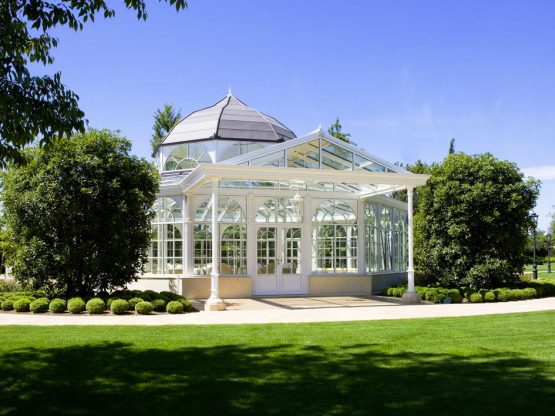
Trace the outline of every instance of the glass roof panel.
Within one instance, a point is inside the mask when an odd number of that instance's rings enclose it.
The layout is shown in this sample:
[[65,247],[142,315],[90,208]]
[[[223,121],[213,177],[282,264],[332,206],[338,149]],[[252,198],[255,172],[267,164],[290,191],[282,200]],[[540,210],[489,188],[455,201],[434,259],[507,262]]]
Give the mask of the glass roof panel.
[[319,138],[306,143],[287,149],[287,153],[288,167],[301,168],[308,168],[317,169],[320,167],[319,156]]
[[326,140],[322,140],[322,168],[328,169],[343,170],[350,171],[348,170],[353,170],[353,153],[341,147]]
[[285,151],[279,151],[260,157],[251,160],[251,165],[262,166],[266,166],[285,167]]
[[383,166],[377,163],[358,155],[355,155],[355,170],[364,170],[372,172],[385,172],[386,168]]

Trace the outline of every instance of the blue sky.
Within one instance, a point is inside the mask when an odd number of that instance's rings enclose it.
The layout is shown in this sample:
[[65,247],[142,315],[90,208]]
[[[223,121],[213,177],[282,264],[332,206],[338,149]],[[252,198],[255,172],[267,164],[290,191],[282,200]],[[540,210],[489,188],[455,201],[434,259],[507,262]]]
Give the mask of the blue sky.
[[541,228],[545,228],[555,200],[555,1],[367,1],[189,0],[189,10],[178,13],[165,4],[149,1],[149,20],[138,22],[133,13],[122,8],[123,1],[111,1],[118,13],[113,20],[98,20],[81,32],[57,31],[60,41],[51,70],[61,70],[64,82],[80,95],[80,103],[92,127],[118,129],[133,141],[133,152],[148,158],[153,112],[168,101],[185,113],[214,103],[225,95],[230,84],[235,95],[253,107],[278,118],[300,136],[339,117],[345,129],[362,148],[386,159],[405,163],[441,160],[447,152],[450,138],[455,137],[457,150],[472,153],[492,152],[495,156],[516,162],[526,172],[544,179],[538,210]]

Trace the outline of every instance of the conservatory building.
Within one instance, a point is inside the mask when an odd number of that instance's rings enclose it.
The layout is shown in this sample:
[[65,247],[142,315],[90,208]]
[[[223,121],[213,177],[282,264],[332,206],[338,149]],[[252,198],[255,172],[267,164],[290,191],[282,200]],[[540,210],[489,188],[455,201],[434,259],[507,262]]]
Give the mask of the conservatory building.
[[[415,174],[329,135],[320,128],[300,138],[276,119],[250,107],[229,93],[226,97],[209,107],[193,112],[176,124],[155,150],[154,156],[161,175],[159,194],[154,206],[155,216],[152,223],[152,239],[145,272],[134,286],[141,289],[172,290],[192,299],[207,299],[207,310],[220,310],[226,306],[222,299],[267,296],[370,294],[379,292],[384,286],[408,279],[410,290],[414,284],[412,261],[412,197],[414,188],[425,183],[428,176]],[[408,203],[394,198],[395,191],[407,190]]]

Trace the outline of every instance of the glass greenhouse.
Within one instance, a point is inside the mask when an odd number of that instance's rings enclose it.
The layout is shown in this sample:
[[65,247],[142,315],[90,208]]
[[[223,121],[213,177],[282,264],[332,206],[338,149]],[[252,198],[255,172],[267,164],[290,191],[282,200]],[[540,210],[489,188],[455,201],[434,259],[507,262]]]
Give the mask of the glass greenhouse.
[[[190,298],[207,299],[208,309],[218,310],[224,307],[221,298],[279,295],[314,295],[369,294],[379,292],[384,286],[408,278],[413,284],[412,257],[412,195],[414,187],[426,183],[427,175],[416,175],[329,135],[320,128],[300,138],[276,119],[251,108],[229,93],[213,106],[193,112],[178,123],[153,153],[161,174],[159,196],[153,207],[152,238],[145,272],[136,284],[138,288],[176,291]],[[392,198],[392,192],[407,189],[409,203]]]

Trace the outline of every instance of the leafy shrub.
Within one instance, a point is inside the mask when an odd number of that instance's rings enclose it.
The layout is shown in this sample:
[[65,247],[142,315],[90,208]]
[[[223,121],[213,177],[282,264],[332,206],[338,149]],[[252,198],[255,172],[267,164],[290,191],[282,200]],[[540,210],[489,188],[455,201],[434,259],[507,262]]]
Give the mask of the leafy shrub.
[[56,298],[51,301],[50,300],[49,309],[52,313],[64,313],[66,310],[66,304],[65,300],[58,298]]
[[29,312],[30,308],[31,300],[28,298],[23,297],[16,300],[13,304],[13,306],[17,313],[18,312]]
[[166,302],[175,301],[179,301],[183,297],[173,292],[167,291],[161,291],[159,294],[159,298],[166,300]]
[[178,301],[171,301],[167,304],[166,309],[166,311],[171,314],[178,314],[183,312],[184,310],[184,306],[182,302]]
[[471,303],[483,303],[484,301],[484,299],[480,293],[473,293],[470,297],[470,299],[469,299]]
[[101,314],[106,310],[106,306],[104,301],[100,298],[91,298],[86,304],[86,310],[91,314]]
[[450,289],[447,293],[447,295],[451,300],[452,303],[461,303],[463,299],[463,297],[460,293],[458,289]]
[[86,306],[86,305],[82,298],[76,297],[71,299],[70,299],[67,304],[68,311],[72,314],[79,314],[83,312],[85,310]]
[[128,302],[129,310],[131,311],[135,310],[135,306],[139,303],[145,301],[141,298],[137,297],[134,297],[128,300]]
[[487,258],[484,262],[476,265],[470,269],[466,276],[465,282],[469,284],[471,288],[478,289],[486,288],[488,289],[505,286],[514,286],[519,281],[518,276],[507,261],[495,258]]
[[522,289],[523,295],[523,299],[532,299],[537,297],[537,290],[534,288],[529,288],[531,287]]
[[150,314],[153,310],[153,306],[151,302],[143,301],[138,303],[135,306],[135,312],[142,315],[146,315]]
[[6,311],[10,311],[14,309],[14,301],[10,299],[5,299],[7,300],[2,301],[1,306],[0,304],[2,310]]
[[156,292],[152,290],[145,290],[144,292],[143,290],[141,297],[146,301],[152,302],[153,301],[159,298],[159,294]]
[[508,289],[499,289],[499,291],[497,295],[497,300],[501,302],[506,302],[510,300],[510,290]]
[[493,292],[495,291],[488,291],[484,294],[484,298],[485,302],[495,302],[496,300],[496,294]]
[[446,291],[441,291],[437,290],[439,291],[435,291],[432,296],[432,299],[434,303],[442,303],[446,297],[447,296]]
[[157,312],[165,312],[166,310],[166,301],[165,301],[162,299],[154,299],[151,303],[153,306],[153,310]]
[[30,311],[34,313],[43,313],[48,311],[49,304],[49,300],[46,298],[41,298],[34,300],[30,305]]
[[511,289],[509,292],[509,300],[520,300],[524,299],[524,294],[522,290],[520,289]]
[[[182,303],[185,312],[190,312],[194,310],[194,309],[191,302],[189,300],[182,297],[177,301]],[[400,293],[399,297],[403,297],[402,296],[406,291],[408,289],[404,288],[403,289]]]
[[111,302],[110,309],[112,313],[112,314],[121,315],[126,313],[129,309],[129,305],[127,301],[123,299],[115,299],[115,300]]

